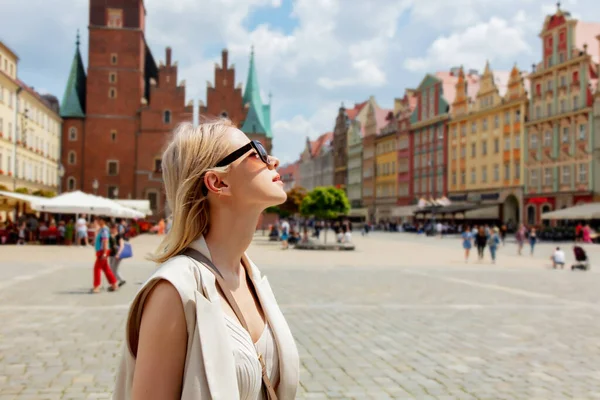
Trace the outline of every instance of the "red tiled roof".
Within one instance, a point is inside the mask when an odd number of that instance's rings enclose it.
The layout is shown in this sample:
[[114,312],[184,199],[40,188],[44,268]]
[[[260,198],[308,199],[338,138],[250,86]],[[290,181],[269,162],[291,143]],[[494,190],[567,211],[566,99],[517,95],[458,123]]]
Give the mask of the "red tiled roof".
[[353,120],[364,107],[367,103],[367,101],[363,101],[365,102],[355,104],[354,108],[346,110],[346,114],[347,114],[349,119],[352,120]]
[[316,139],[313,141],[311,141],[311,153],[313,157],[318,156],[321,151],[322,148],[333,140],[333,132],[328,132],[321,135]]
[[278,169],[278,172],[282,178],[282,180],[287,181],[289,176],[293,180],[295,180],[299,172],[299,167],[300,161],[295,161],[295,162],[287,164],[283,166]]

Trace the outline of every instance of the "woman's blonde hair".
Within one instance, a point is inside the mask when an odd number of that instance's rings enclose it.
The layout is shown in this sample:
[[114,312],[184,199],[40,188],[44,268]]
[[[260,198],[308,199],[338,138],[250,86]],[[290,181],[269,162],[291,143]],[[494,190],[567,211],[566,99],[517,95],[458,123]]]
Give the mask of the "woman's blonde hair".
[[172,214],[172,226],[159,247],[155,255],[150,258],[156,262],[161,263],[180,253],[188,247],[190,243],[209,230],[209,205],[205,194],[203,181],[207,171],[218,171],[225,172],[227,167],[218,168],[212,167],[228,154],[223,138],[225,133],[233,124],[228,119],[219,119],[201,123],[195,127],[190,123],[184,123],[178,126],[171,141],[164,152],[162,160],[162,172],[167,202]]

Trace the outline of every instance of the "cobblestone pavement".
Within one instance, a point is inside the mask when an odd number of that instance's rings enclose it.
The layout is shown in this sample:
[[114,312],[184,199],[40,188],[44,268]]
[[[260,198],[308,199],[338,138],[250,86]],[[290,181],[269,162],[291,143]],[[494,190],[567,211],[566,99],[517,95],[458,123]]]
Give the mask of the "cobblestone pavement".
[[[269,279],[298,343],[301,359],[301,386],[298,399],[600,399],[600,275],[594,270],[587,272],[555,271],[548,267],[549,246],[542,247],[537,257],[516,257],[510,245],[500,251],[498,264],[464,262],[459,240],[448,241],[407,235],[378,233],[365,238],[356,235],[357,252],[280,251],[278,244],[257,237],[249,252]],[[109,399],[122,342],[124,321],[129,301],[154,268],[143,257],[157,245],[157,237],[145,236],[133,240],[136,258],[124,261],[121,268],[128,282],[119,293],[89,294],[93,256],[91,249],[24,246],[0,246],[0,399]]]

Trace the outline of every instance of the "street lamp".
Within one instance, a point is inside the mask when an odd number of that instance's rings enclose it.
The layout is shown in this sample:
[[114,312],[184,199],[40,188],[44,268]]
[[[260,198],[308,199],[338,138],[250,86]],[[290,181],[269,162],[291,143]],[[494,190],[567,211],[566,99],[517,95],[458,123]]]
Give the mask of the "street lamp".
[[62,193],[62,180],[65,174],[65,169],[61,162],[58,167],[58,178],[59,176],[58,187],[59,193]]
[[99,183],[97,179],[94,179],[93,183],[92,181],[92,187],[94,191],[94,194],[98,194],[97,193],[99,187]]

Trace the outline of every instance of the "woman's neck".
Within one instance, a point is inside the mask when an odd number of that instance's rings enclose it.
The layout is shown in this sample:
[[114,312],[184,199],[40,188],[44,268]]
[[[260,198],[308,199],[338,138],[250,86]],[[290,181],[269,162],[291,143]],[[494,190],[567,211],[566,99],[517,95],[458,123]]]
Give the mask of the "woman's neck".
[[240,262],[244,253],[249,246],[253,238],[261,211],[254,211],[234,212],[229,209],[222,208],[220,209],[211,210],[210,219],[209,232],[205,235],[205,239],[210,252],[213,263],[220,269],[224,276],[235,276],[239,275]]

